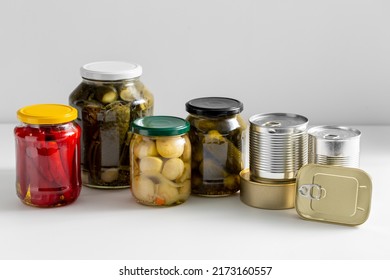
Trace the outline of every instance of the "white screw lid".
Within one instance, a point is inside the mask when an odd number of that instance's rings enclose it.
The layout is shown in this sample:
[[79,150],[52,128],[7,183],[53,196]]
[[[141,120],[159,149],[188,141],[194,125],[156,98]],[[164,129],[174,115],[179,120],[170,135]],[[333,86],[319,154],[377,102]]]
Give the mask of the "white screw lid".
[[83,78],[94,80],[107,81],[111,81],[129,79],[140,77],[142,74],[142,68],[140,65],[131,63],[116,61],[103,61],[99,62],[95,62],[86,64],[80,68],[80,73]]

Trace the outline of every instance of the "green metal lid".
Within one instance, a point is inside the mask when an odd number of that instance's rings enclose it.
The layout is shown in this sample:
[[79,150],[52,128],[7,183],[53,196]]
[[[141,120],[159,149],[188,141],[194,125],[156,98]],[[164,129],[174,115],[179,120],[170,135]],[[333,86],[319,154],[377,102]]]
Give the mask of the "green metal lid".
[[145,116],[147,117],[139,118],[132,122],[131,128],[131,132],[146,136],[174,136],[183,134],[189,131],[190,127],[189,122],[181,118],[170,116]]

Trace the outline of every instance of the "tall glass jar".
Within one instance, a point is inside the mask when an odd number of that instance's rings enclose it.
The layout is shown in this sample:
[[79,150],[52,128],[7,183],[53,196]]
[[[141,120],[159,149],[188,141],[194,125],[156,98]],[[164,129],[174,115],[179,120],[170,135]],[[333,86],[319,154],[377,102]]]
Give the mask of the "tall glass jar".
[[81,69],[82,82],[71,94],[69,98],[69,104],[76,108],[80,112],[76,122],[82,127],[81,155],[82,175],[82,184],[91,187],[113,189],[129,187],[129,145],[130,141],[129,124],[135,119],[153,114],[153,107],[154,101],[153,96],[140,80],[142,69],[140,65],[122,62],[109,61],[105,62],[97,62],[84,65]]
[[66,205],[72,203],[78,198],[81,188],[80,155],[80,141],[81,129],[74,121],[77,116],[77,110],[67,105],[53,104],[38,104],[24,107],[17,112],[17,116],[21,123],[14,130],[16,149],[16,182],[17,194],[21,201],[28,205],[39,207],[53,207]]
[[131,170],[130,183],[133,196],[140,204],[155,206],[168,206],[181,204],[187,200],[191,192],[191,144],[187,134],[190,128],[189,123],[185,120],[180,118],[168,116],[150,116],[135,120],[132,124],[131,129],[133,133],[131,144]]
[[246,133],[246,124],[240,115],[243,109],[243,104],[239,101],[234,99],[222,97],[205,97],[191,100],[186,103],[186,110],[190,114],[187,118],[191,125],[191,129],[189,133],[192,146],[192,193],[203,196],[226,196],[237,192],[240,187],[240,178],[239,173],[244,167],[244,149]]

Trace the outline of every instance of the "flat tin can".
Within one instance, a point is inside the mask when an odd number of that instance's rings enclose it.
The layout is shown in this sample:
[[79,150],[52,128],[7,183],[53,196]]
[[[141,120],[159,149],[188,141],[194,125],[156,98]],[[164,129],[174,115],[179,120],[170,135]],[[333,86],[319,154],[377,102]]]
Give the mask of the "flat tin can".
[[297,175],[296,182],[296,203],[295,201],[296,210],[301,217],[306,219],[354,226],[364,223],[368,218],[370,210],[372,190],[372,183],[368,174],[362,170],[355,168],[313,164],[308,164],[301,168]]
[[293,208],[295,201],[295,180],[288,182],[258,182],[250,180],[250,174],[249,169],[245,169],[240,172],[240,198],[242,202],[252,207],[275,210],[286,209]]

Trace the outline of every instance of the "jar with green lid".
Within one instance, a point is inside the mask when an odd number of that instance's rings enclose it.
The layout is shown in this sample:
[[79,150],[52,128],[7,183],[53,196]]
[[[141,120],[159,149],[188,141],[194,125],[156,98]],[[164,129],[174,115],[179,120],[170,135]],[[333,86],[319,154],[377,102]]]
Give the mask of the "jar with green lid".
[[78,110],[77,122],[82,128],[81,154],[82,176],[82,184],[90,187],[114,189],[129,187],[129,148],[130,138],[129,127],[132,120],[153,114],[153,96],[140,80],[142,69],[140,65],[125,62],[105,61],[86,64],[81,69],[82,83],[70,94],[69,103]]
[[134,121],[131,126],[132,138],[130,146],[130,185],[133,196],[140,204],[155,206],[168,206],[181,204],[187,200],[191,192],[191,144],[187,134],[190,128],[189,123],[185,120],[180,118],[169,116],[148,116]]
[[246,134],[246,124],[240,115],[243,109],[243,104],[239,101],[234,99],[222,97],[205,97],[191,100],[186,103],[186,109],[189,115],[186,119],[190,122],[191,128],[189,134],[192,146],[192,193],[197,195],[206,196],[226,196],[237,192],[240,188],[240,178],[239,173],[244,167],[244,156],[243,156]]

